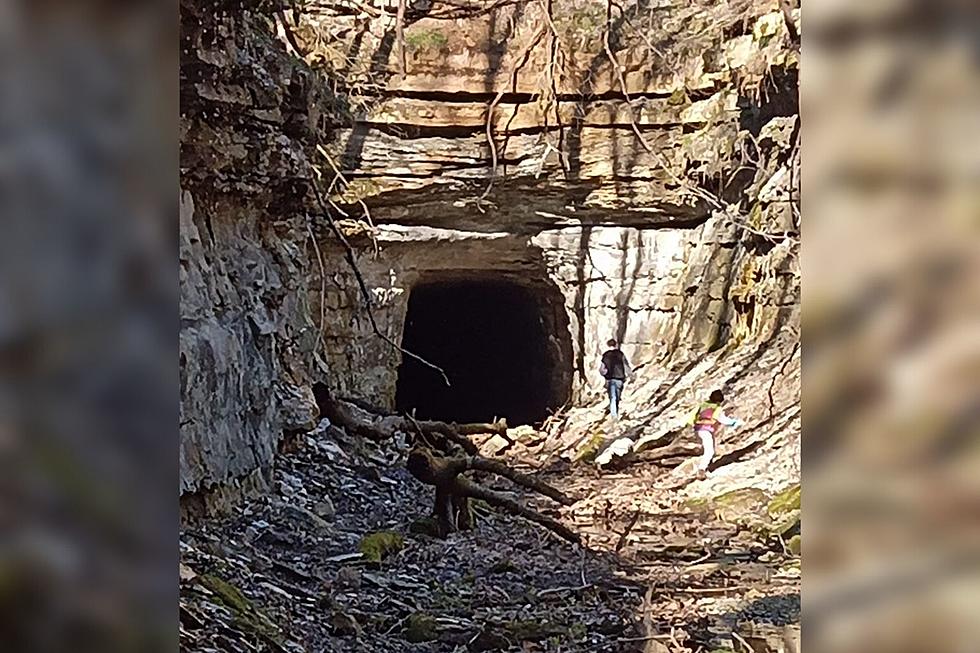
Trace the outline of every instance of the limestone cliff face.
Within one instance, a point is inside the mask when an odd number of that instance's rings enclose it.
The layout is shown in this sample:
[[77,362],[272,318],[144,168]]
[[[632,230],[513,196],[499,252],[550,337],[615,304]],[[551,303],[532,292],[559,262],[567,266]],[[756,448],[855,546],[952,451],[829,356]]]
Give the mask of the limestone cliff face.
[[272,24],[265,16],[238,11],[223,14],[182,4],[180,259],[181,317],[180,345],[181,423],[180,466],[182,494],[238,481],[249,475],[254,484],[270,466],[283,431],[312,427],[317,413],[311,390],[317,327],[308,306],[306,286],[313,259],[304,201],[305,187],[295,179],[307,177],[309,153],[315,145],[323,94],[308,70],[293,61],[275,38]]
[[[596,390],[595,359],[608,337],[618,338],[635,364],[663,362],[770,335],[775,324],[796,323],[799,288],[795,259],[799,220],[789,196],[798,183],[796,75],[799,12],[769,0],[679,3],[642,2],[616,10],[600,0],[564,3],[504,2],[492,10],[451,8],[437,3],[412,3],[407,14],[402,62],[393,13],[353,17],[312,10],[294,27],[299,45],[312,65],[346,71],[355,121],[322,150],[323,164],[344,174],[334,185],[334,202],[363,226],[360,264],[375,293],[375,313],[391,337],[398,338],[412,287],[421,280],[461,276],[501,276],[529,283],[562,307],[558,350],[565,352],[572,399],[581,402]],[[338,267],[326,292],[329,310],[349,314],[327,325],[332,384],[344,392],[391,407],[399,354],[369,335],[362,305],[344,268]],[[323,249],[336,253],[334,239],[324,237]]]

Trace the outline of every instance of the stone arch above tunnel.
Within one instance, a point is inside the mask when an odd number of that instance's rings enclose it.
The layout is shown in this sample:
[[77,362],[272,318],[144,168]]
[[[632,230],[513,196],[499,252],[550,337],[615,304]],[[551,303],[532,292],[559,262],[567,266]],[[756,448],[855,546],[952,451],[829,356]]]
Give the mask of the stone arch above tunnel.
[[563,295],[550,283],[533,283],[491,274],[469,273],[465,275],[446,275],[422,280],[412,287],[404,324],[402,345],[444,369],[451,382],[448,388],[439,373],[410,358],[405,357],[399,367],[395,402],[399,411],[414,412],[421,418],[463,422],[486,421],[503,416],[511,425],[540,423],[569,400],[571,389],[571,346]]

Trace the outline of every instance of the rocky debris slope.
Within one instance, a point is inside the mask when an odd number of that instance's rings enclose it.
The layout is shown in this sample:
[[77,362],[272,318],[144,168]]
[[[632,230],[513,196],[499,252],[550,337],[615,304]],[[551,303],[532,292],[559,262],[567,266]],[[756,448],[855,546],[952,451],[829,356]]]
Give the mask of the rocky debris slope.
[[[682,494],[708,493],[735,485],[758,488],[773,493],[800,481],[801,413],[799,400],[801,383],[801,357],[798,314],[789,313],[787,323],[779,325],[770,337],[733,344],[706,355],[645,367],[625,387],[621,405],[622,414],[619,421],[609,420],[605,398],[599,396],[591,406],[572,408],[551,422],[545,450],[568,459],[594,461],[601,465],[655,464],[669,472],[660,483],[665,488],[677,487]],[[743,421],[742,427],[722,429],[716,440],[716,454],[710,479],[686,485],[694,473],[693,460],[700,451],[700,443],[687,421],[690,415],[713,389],[723,389],[726,395],[725,410]]]
[[[595,478],[587,466],[551,470],[545,477],[583,499],[560,517],[585,533],[587,548],[575,547],[528,523],[481,509],[477,529],[440,540],[425,533],[425,517],[431,503],[427,488],[414,481],[403,467],[405,450],[394,441],[374,446],[326,424],[294,441],[295,449],[279,456],[273,493],[245,502],[224,519],[199,522],[184,529],[181,541],[181,646],[184,651],[650,651],[737,650],[739,636],[766,651],[784,651],[798,621],[799,563],[768,526],[771,501],[746,496],[666,511],[655,506],[674,502],[675,497],[654,488],[655,467],[634,467],[629,473]],[[592,514],[597,498],[614,496],[626,478],[628,487],[646,483],[644,501],[650,520],[642,523],[614,509]],[[546,462],[524,448],[522,454],[509,456],[511,464]],[[513,435],[540,443],[541,435],[523,430]]]

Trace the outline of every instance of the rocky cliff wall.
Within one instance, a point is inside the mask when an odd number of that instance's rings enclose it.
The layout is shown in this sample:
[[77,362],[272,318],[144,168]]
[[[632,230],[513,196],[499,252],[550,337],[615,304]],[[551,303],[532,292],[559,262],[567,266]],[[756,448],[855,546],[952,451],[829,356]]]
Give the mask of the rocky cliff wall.
[[[335,205],[360,225],[359,264],[375,295],[375,313],[389,336],[398,339],[413,284],[446,273],[512,277],[563,297],[560,341],[567,344],[572,399],[580,402],[597,390],[596,359],[609,336],[621,340],[634,364],[659,363],[758,337],[798,307],[799,282],[792,261],[800,221],[789,196],[798,179],[796,76],[799,12],[772,1],[745,1],[675,4],[641,2],[619,11],[602,2],[503,2],[494,9],[447,9],[448,5],[411,5],[406,15],[404,65],[399,52],[394,12],[354,17],[310,10],[295,27],[298,45],[312,65],[345,70],[356,97],[352,103],[354,123],[320,151],[325,167],[343,174],[333,182]],[[372,336],[347,271],[337,267],[327,306],[342,310],[327,328],[332,381],[344,394],[368,397],[376,405],[392,407],[399,353]],[[335,240],[324,231],[323,249],[337,255]]]
[[318,141],[322,110],[329,110],[328,98],[307,69],[289,55],[275,36],[274,23],[264,14],[182,4],[180,252],[181,325],[180,336],[180,492],[184,494],[241,482],[261,485],[284,431],[313,427],[317,413],[312,391],[318,327],[308,304],[306,286],[314,260],[301,179],[308,176],[309,156]]

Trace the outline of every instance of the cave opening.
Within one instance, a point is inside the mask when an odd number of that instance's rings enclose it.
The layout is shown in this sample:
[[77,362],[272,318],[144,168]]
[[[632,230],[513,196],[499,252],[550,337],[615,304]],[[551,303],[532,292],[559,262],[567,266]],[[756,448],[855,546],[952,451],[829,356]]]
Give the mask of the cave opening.
[[479,279],[427,282],[415,286],[410,294],[403,335],[402,346],[444,369],[452,384],[447,387],[439,372],[405,356],[397,374],[396,405],[400,412],[415,413],[418,418],[460,422],[484,422],[503,417],[509,425],[538,424],[567,400],[571,376],[568,370],[570,346],[561,297],[557,289],[536,288],[505,280]]

